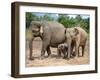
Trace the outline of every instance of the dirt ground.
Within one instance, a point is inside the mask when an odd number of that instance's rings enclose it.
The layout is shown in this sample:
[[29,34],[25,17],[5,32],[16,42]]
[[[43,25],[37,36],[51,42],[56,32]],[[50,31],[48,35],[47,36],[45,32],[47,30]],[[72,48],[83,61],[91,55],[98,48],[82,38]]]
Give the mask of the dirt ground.
[[[48,58],[45,58],[41,60],[40,58],[42,45],[42,40],[41,42],[40,38],[35,38],[35,40],[33,42],[33,51],[32,49],[33,52],[34,60],[29,60],[29,51],[28,44],[26,44],[26,62],[25,60],[26,64],[25,63],[26,67],[35,67],[50,66],[57,66],[72,65],[76,65],[89,64],[89,43],[88,41],[85,49],[85,53],[83,57],[79,57],[75,56],[75,57],[68,60],[67,59],[63,59],[61,56],[61,58],[57,58],[58,54],[57,56],[57,48],[50,48],[52,53]],[[47,54],[48,53],[45,53],[45,57]],[[80,54],[81,52],[81,47],[80,49]]]

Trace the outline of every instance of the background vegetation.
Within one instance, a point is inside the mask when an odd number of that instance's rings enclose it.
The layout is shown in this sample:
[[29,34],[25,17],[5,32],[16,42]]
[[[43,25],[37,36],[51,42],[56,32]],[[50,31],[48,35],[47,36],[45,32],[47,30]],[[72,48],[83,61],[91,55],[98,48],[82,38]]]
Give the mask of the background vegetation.
[[53,13],[55,14],[51,13],[38,13],[26,12],[26,28],[28,28],[30,24],[30,23],[32,20],[37,21],[57,21],[62,24],[65,26],[63,27],[69,28],[67,27],[72,27],[79,26],[83,28],[84,30],[85,28],[85,32],[86,30],[89,34],[89,20],[90,20],[89,16],[85,15],[75,15],[63,14],[59,14]]

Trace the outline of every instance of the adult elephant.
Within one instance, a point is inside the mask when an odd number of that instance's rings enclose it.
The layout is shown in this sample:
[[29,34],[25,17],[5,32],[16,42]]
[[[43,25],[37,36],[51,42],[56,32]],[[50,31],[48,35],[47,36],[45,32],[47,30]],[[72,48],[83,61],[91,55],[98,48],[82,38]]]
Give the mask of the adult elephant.
[[66,41],[68,45],[68,51],[67,58],[69,59],[73,53],[73,49],[75,46],[75,51],[74,55],[76,55],[80,56],[79,53],[79,47],[82,47],[82,56],[84,56],[84,51],[86,44],[86,40],[87,42],[88,35],[85,30],[80,27],[75,27],[73,28],[67,28],[66,31]]
[[63,25],[55,21],[46,21],[42,22],[38,21],[32,21],[30,25],[29,29],[32,33],[32,36],[29,42],[30,54],[30,59],[34,59],[32,56],[32,41],[33,41],[35,37],[40,37],[42,40],[42,47],[41,54],[41,58],[44,57],[45,53],[46,50],[48,55],[48,57],[51,53],[50,47],[56,47],[60,44],[64,42],[66,38],[65,39],[66,34],[65,36],[65,31],[66,31]]

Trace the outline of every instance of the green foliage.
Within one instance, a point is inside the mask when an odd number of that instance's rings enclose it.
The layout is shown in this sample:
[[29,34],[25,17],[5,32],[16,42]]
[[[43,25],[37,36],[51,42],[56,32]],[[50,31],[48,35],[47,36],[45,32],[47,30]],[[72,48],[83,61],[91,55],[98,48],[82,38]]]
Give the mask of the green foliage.
[[74,18],[70,18],[69,16],[65,15],[59,15],[58,22],[62,23],[66,28],[75,26],[75,22]]
[[63,26],[67,28],[70,27],[68,28],[72,27],[79,26],[83,28],[83,29],[89,33],[89,27],[90,25],[89,24],[90,18],[82,18],[82,16],[81,15],[77,15],[74,17],[70,17],[69,15],[63,14],[58,14],[57,18],[56,15],[55,17],[53,13],[53,17],[51,14],[47,13],[42,13],[42,16],[38,15],[40,14],[29,12],[27,12],[26,15],[26,27],[29,27],[30,23],[32,20],[37,21],[57,21],[62,24],[65,25]]
[[75,18],[71,17],[67,16],[69,15],[59,15],[58,20],[58,22],[62,23],[66,28],[70,27],[68,28],[78,26],[83,28],[85,31],[89,33],[89,18],[85,19],[81,19],[83,18],[79,15],[78,14]]
[[45,14],[44,16],[40,16],[39,19],[41,21],[53,21],[54,19],[50,16],[48,15],[50,14]]
[[77,25],[81,27],[87,32],[89,33],[89,18],[85,19],[81,19],[83,18],[79,15],[77,15],[75,19],[76,21],[76,25]]
[[37,18],[39,17],[35,15],[30,12],[26,12],[26,27],[29,27],[31,22],[31,21],[36,20],[40,20]]

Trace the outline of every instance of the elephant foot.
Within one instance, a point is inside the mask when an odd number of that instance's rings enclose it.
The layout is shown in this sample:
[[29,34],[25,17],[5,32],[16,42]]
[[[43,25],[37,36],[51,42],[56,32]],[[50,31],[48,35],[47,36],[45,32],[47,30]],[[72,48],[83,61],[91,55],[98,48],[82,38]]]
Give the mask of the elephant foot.
[[84,54],[82,54],[81,57],[84,57]]
[[60,56],[55,57],[58,59],[59,59],[62,57]]
[[46,58],[49,58],[50,56],[51,55],[47,55]]
[[76,56],[72,55],[71,54],[70,58],[74,58]]
[[63,59],[69,60],[71,59],[67,57],[63,57]]
[[40,56],[40,58],[38,59],[43,60],[44,58],[44,56]]
[[83,55],[80,56],[79,54],[78,57],[83,57]]
[[70,60],[70,58],[66,58],[66,60]]
[[84,57],[84,55],[80,56],[83,57]]
[[70,58],[74,58],[74,56],[70,56]]
[[67,59],[67,56],[64,56],[63,59]]
[[34,57],[31,57],[28,59],[33,60],[34,60]]
[[74,51],[72,54],[72,56],[74,56],[75,58],[76,55]]

